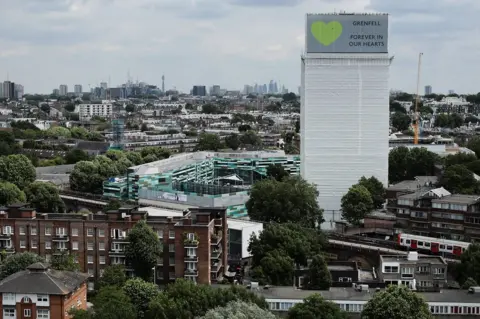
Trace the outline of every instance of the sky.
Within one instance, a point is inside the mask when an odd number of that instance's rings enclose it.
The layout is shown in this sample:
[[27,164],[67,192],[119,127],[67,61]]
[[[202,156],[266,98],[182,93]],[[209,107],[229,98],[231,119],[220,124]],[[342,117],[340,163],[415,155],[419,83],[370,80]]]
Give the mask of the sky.
[[0,80],[10,80],[24,85],[26,93],[49,93],[61,84],[67,84],[72,92],[74,84],[82,84],[85,91],[101,82],[108,82],[113,87],[125,82],[128,74],[135,80],[161,86],[161,75],[165,75],[165,88],[188,92],[193,85],[217,85],[229,89],[242,89],[244,84],[267,83],[272,79],[296,93],[300,82],[300,57],[304,48],[305,30],[305,13],[325,13],[343,10],[350,12],[384,12],[390,14],[389,51],[394,58],[391,68],[390,88],[415,93],[418,53],[424,52],[420,87],[431,84],[435,93],[444,93],[451,89],[458,93],[475,93],[480,91],[478,78],[480,74],[480,23],[477,18],[480,13],[480,0],[0,0]]

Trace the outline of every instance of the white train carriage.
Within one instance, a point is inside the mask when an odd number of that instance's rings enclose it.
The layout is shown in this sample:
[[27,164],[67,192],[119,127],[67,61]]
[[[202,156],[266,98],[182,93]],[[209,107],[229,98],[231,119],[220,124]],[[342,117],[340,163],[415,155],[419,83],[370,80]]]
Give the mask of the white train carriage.
[[446,253],[455,255],[459,256],[469,247],[470,243],[437,238],[408,234],[402,233],[398,235],[398,245],[412,249],[419,250],[426,250],[430,251],[434,253]]

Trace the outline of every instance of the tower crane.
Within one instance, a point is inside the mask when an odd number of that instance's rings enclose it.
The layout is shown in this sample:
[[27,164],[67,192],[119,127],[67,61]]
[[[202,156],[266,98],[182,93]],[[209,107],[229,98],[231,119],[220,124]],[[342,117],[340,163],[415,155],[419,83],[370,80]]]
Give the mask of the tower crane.
[[419,112],[418,108],[419,100],[420,80],[421,72],[421,64],[423,53],[419,53],[418,61],[417,80],[417,86],[415,102],[415,114],[414,135],[414,144],[417,145],[419,141],[419,120],[420,122],[419,116]]

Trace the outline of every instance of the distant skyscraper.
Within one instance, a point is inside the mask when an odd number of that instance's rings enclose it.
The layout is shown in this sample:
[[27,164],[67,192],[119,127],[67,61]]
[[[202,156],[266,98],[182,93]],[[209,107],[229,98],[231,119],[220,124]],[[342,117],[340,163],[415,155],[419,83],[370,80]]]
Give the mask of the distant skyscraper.
[[78,84],[74,86],[74,93],[77,94],[81,94],[83,92],[82,87],[82,85],[78,85]]
[[162,92],[165,93],[165,77],[166,76],[162,75]]
[[106,90],[108,87],[108,83],[106,82],[101,82],[100,85],[101,88]]
[[197,85],[195,86],[193,86],[192,93],[193,96],[206,96],[206,88],[205,86]]
[[4,83],[3,81],[3,97],[9,99],[14,99],[16,98],[15,93],[15,85],[14,83],[9,81],[5,81]]
[[3,85],[0,85],[0,98],[1,98],[5,97],[3,95]]
[[449,96],[451,94],[455,94],[455,91],[451,89],[451,90],[448,91]]
[[21,100],[23,97],[24,93],[24,89],[23,85],[17,84],[14,85],[15,90],[15,94],[14,95],[16,99]]
[[60,94],[60,93],[59,89],[53,89],[52,94],[56,96],[59,96]]
[[210,95],[213,95],[217,96],[221,94],[221,90],[219,85],[213,85],[212,88],[212,94]]
[[429,95],[432,94],[432,87],[431,85],[427,85],[426,87],[425,85],[425,95]]
[[275,81],[271,80],[268,86],[268,93],[274,93],[274,82]]
[[68,92],[68,86],[64,84],[63,84],[59,86],[59,95],[62,96],[66,96]]

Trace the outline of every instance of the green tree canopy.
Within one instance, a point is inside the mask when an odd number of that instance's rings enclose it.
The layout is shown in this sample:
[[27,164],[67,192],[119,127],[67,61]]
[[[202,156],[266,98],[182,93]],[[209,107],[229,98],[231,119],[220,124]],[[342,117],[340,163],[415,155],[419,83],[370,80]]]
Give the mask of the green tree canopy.
[[124,292],[130,299],[136,310],[138,319],[145,318],[145,314],[148,308],[150,301],[157,296],[160,292],[156,284],[150,283],[143,280],[139,278],[128,279],[123,287]]
[[281,164],[272,164],[268,166],[266,171],[266,175],[280,182],[281,181],[285,178],[289,176],[291,176],[290,175]]
[[0,266],[0,281],[7,277],[19,271],[25,270],[29,266],[37,262],[44,262],[43,258],[34,253],[28,252],[21,252],[23,253],[18,253],[8,256],[3,262]]
[[374,208],[373,203],[372,197],[370,193],[367,188],[361,185],[357,184],[351,187],[345,195],[341,198],[342,218],[350,223],[355,225],[359,225],[361,219],[365,218]]
[[304,303],[298,303],[288,311],[287,319],[349,319],[348,314],[340,309],[339,306],[332,302],[327,301],[319,294],[314,294],[304,299]]
[[71,133],[70,130],[64,127],[60,126],[52,126],[54,127],[50,127],[46,132],[47,136],[53,138],[69,138],[71,137]]
[[461,264],[457,265],[456,271],[457,275],[457,279],[461,284],[465,283],[468,278],[470,278],[477,282],[480,282],[480,244],[476,243],[474,244],[470,244],[468,248],[461,254],[460,259],[460,263]]
[[332,278],[329,270],[328,269],[327,263],[324,258],[322,254],[318,254],[313,257],[311,262],[308,268],[308,272],[304,281],[304,284],[307,289],[316,290],[328,290],[332,283]]
[[393,148],[389,154],[389,183],[396,183],[405,180],[411,180],[418,176],[433,176],[435,171],[435,165],[438,160],[438,156],[436,154],[429,151],[425,148],[414,148],[410,150],[407,147],[402,146]]
[[363,186],[369,191],[373,202],[373,207],[374,209],[378,209],[382,208],[384,203],[385,203],[385,199],[386,191],[382,182],[380,182],[377,178],[373,176],[369,178],[362,176],[357,184]]
[[136,275],[146,281],[151,281],[153,273],[152,269],[157,263],[157,259],[161,256],[162,248],[158,236],[146,222],[145,219],[136,223],[129,233],[128,238],[129,245],[126,246],[126,257],[132,266]]
[[222,307],[218,307],[210,310],[203,316],[198,319],[222,319],[226,318],[231,319],[276,319],[277,317],[269,311],[261,308],[254,304],[248,303],[241,301],[233,301]]
[[15,184],[20,190],[22,190],[36,179],[36,173],[35,168],[30,161],[25,155],[10,155],[0,157],[0,180],[1,180]]
[[246,145],[258,146],[262,144],[262,141],[255,131],[251,130],[248,130],[240,136],[240,140],[241,144]]
[[478,283],[473,279],[474,278],[468,277],[466,281],[462,284],[462,289],[469,289],[471,287],[478,287]]
[[111,265],[105,268],[103,274],[99,279],[98,283],[98,287],[100,288],[108,286],[116,286],[120,288],[123,287],[127,279],[124,265],[119,264],[117,265]]
[[100,289],[98,293],[93,300],[94,310],[95,315],[94,316],[95,319],[137,319],[137,315],[134,307],[125,292],[117,287],[111,286],[113,287],[105,287]]
[[60,197],[58,189],[55,185],[49,182],[44,182],[36,181],[28,185],[25,189],[25,193],[28,201],[38,212],[53,213],[61,213],[65,212],[65,205],[63,201]]
[[475,136],[475,137],[470,138],[466,146],[469,149],[475,152],[477,158],[480,158],[480,138],[479,136]]
[[[326,241],[324,235],[320,230],[311,228],[305,228],[298,224],[288,223],[280,224],[266,224],[264,229],[259,236],[252,235],[249,245],[248,250],[252,255],[252,270],[256,277],[272,284],[281,284],[290,285],[292,282],[293,272],[295,264],[307,266],[309,258],[321,253],[322,247],[326,247]],[[282,275],[277,274],[280,271]]]
[[14,184],[7,182],[0,182],[0,205],[10,205],[16,203],[22,203],[26,202],[26,197],[23,191],[22,191]]
[[240,144],[240,140],[238,134],[233,133],[225,137],[225,145],[233,150],[237,150],[239,148]]
[[468,168],[463,165],[456,164],[446,168],[440,180],[439,184],[452,193],[461,194],[474,194],[478,193],[479,189],[479,182],[475,178],[472,172]]
[[410,290],[404,286],[390,285],[386,290],[375,293],[373,297],[366,304],[361,314],[361,319],[413,319],[433,319],[433,315],[431,313],[427,303],[425,301],[420,295]]
[[217,151],[223,147],[223,145],[221,141],[219,136],[217,134],[205,133],[200,133],[198,141],[197,150],[202,151]]
[[410,116],[402,112],[396,112],[391,116],[392,126],[398,131],[404,131],[409,129],[410,128],[411,120]]
[[268,222],[276,222],[280,223],[291,222],[302,224],[303,226],[312,228],[323,222],[323,211],[318,205],[317,199],[318,195],[318,191],[315,185],[309,183],[297,175],[284,179],[280,182],[274,179],[265,179],[254,184],[251,190],[250,197],[246,204],[249,216],[253,220]]
[[477,160],[477,156],[475,154],[471,154],[463,152],[460,152],[455,154],[449,155],[444,159],[445,167],[449,167],[455,165],[468,165],[468,164]]
[[74,255],[70,254],[67,252],[63,252],[61,253],[52,255],[51,262],[50,262],[52,270],[53,269],[54,269],[62,271],[79,271],[80,269],[80,265],[76,262],[76,258]]
[[69,151],[68,151],[66,155],[65,156],[65,160],[66,164],[75,164],[78,162],[83,161],[87,161],[91,158],[90,157],[87,152],[84,151],[80,149],[73,149]]

